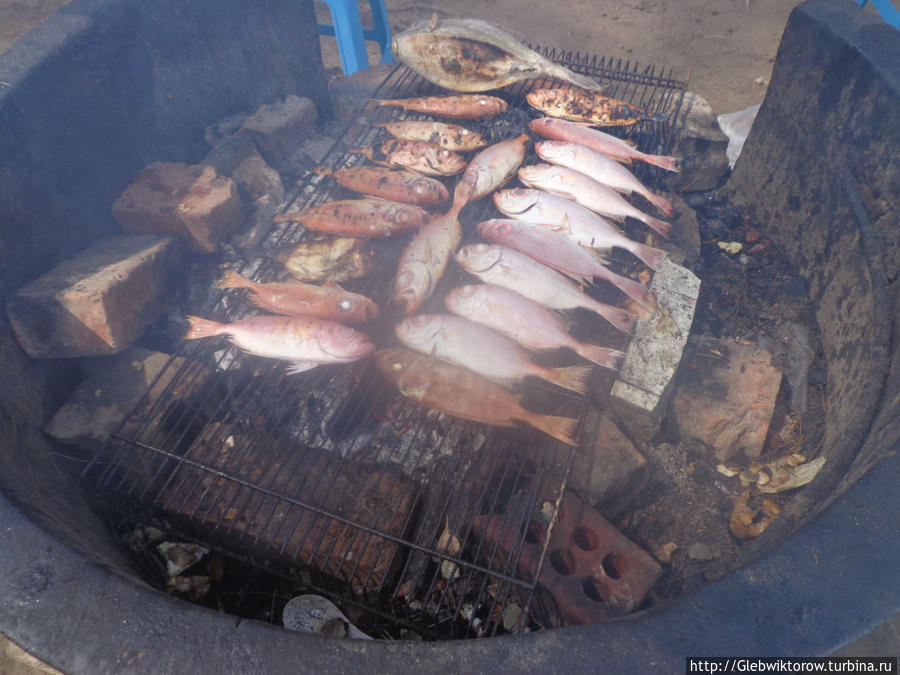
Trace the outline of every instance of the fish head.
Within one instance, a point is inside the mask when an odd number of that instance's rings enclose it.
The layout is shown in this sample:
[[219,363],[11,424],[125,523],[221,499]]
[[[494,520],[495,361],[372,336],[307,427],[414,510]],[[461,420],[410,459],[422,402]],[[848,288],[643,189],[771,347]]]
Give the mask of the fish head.
[[408,314],[416,311],[423,300],[431,295],[433,280],[430,271],[426,265],[419,263],[405,263],[398,272],[395,282],[394,302],[403,308],[404,313]]
[[347,362],[359,360],[375,352],[375,346],[366,335],[347,326],[331,322],[323,323],[322,329],[318,331],[317,340],[318,344],[322,351],[338,362]]
[[442,324],[440,315],[426,314],[420,314],[405,319],[395,325],[395,333],[400,341],[406,346],[428,354],[437,343]]
[[559,126],[560,121],[549,117],[544,117],[533,120],[529,123],[529,128],[536,134],[540,136],[545,136],[553,132],[551,131]]
[[510,220],[500,219],[493,219],[484,221],[477,226],[478,233],[484,238],[496,243],[501,243],[516,232],[519,228],[519,223]]
[[534,183],[546,179],[557,167],[542,163],[519,167],[518,174],[521,181],[530,187]]
[[487,244],[480,243],[468,245],[463,247],[455,254],[455,258],[464,269],[469,272],[475,274],[486,271],[495,265],[500,259],[502,255],[502,250],[498,247]]
[[509,216],[515,217],[525,213],[537,203],[540,197],[539,191],[530,189],[516,188],[512,189],[500,190],[494,193],[493,197],[495,204],[500,211]]
[[397,348],[390,348],[377,350],[374,358],[377,369],[383,373],[391,377],[395,377],[403,373],[409,366],[414,355],[406,350]]
[[446,295],[444,299],[445,306],[452,312],[460,316],[468,317],[483,307],[487,301],[486,286],[483,284],[472,284],[455,288]]
[[338,297],[335,301],[335,308],[339,317],[345,317],[357,318],[358,321],[365,322],[371,321],[378,316],[379,311],[377,305],[369,298],[354,294],[345,294]]
[[573,147],[571,143],[560,141],[551,141],[542,141],[535,144],[535,150],[539,157],[550,162],[554,162],[571,157]]

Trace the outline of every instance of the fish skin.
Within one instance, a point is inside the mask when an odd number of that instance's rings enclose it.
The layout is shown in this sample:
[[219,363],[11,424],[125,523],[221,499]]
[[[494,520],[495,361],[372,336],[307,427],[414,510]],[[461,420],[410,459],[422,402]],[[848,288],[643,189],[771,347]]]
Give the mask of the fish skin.
[[524,79],[543,77],[560,79],[589,89],[602,90],[604,86],[588,77],[575,73],[528,48],[518,39],[494,25],[476,19],[444,19],[436,22],[419,23],[394,36],[391,42],[391,54],[428,81],[454,91],[475,92],[496,89]]
[[400,121],[373,124],[396,138],[406,140],[418,140],[441,146],[449,151],[460,152],[476,150],[488,146],[488,141],[480,134],[457,124],[420,120],[404,120]]
[[337,283],[366,276],[379,268],[379,258],[371,241],[353,237],[335,237],[325,240],[311,241],[282,247],[274,256],[294,278],[300,281],[325,281]]
[[569,200],[540,190],[518,188],[511,190],[502,190],[494,193],[494,201],[499,210],[509,217],[539,224],[563,232],[579,244],[586,247],[604,251],[614,247],[628,250],[653,270],[658,269],[667,255],[664,251],[640,243],[628,238],[613,224],[588,209]]
[[483,244],[472,244],[461,248],[454,257],[464,269],[482,281],[513,290],[547,308],[561,310],[579,307],[596,313],[624,333],[633,334],[637,318],[634,314],[623,309],[598,302],[583,292],[571,281],[555,270],[519,252],[502,246]]
[[625,354],[620,351],[580,342],[569,334],[563,321],[554,313],[515,291],[491,284],[474,284],[455,288],[445,296],[444,301],[447,310],[498,332],[514,340],[527,349],[538,351],[543,351],[566,347],[586,359],[602,367],[617,371],[623,362]]
[[422,141],[391,139],[372,147],[350,149],[349,152],[361,154],[371,161],[384,166],[405,168],[429,176],[451,176],[462,172],[467,166],[466,160],[459,154],[436,145]]
[[429,215],[427,211],[418,206],[374,198],[331,201],[308,208],[302,211],[276,215],[273,222],[296,222],[311,230],[346,236],[367,237],[384,237],[420,227],[426,222]]
[[424,354],[434,356],[449,363],[471,370],[505,386],[519,383],[529,374],[580,394],[586,394],[592,366],[574,366],[563,368],[547,368],[532,362],[525,351],[509,338],[461,317],[441,314],[420,314],[406,319],[395,325],[395,333],[404,346]]
[[535,152],[545,161],[584,173],[615,190],[624,193],[636,193],[642,196],[668,216],[672,215],[674,209],[668,200],[652,192],[645,186],[626,168],[605,154],[576,143],[555,141],[542,141],[535,144]]
[[318,365],[329,363],[348,363],[364,358],[375,351],[375,347],[364,334],[344,325],[323,319],[264,315],[260,315],[225,324],[193,316],[187,316],[191,326],[184,339],[196,339],[221,335],[226,335],[231,342],[246,352],[264,357],[289,361],[288,374],[302,372]]
[[215,288],[241,288],[250,290],[249,298],[254,305],[268,311],[287,316],[307,316],[325,319],[345,324],[356,324],[368,322],[377,317],[379,308],[370,298],[356,293],[349,292],[336,285],[317,286],[300,282],[260,283],[251,280],[233,271],[229,270]]
[[453,208],[460,210],[468,203],[481,198],[506,184],[515,174],[517,168],[524,162],[529,135],[523,133],[517,137],[494,144],[477,153],[468,165],[456,186],[454,193]]
[[470,371],[427,356],[403,349],[380,349],[374,356],[377,369],[395,384],[402,395],[422,405],[459,418],[500,427],[510,427],[516,422],[523,422],[569,445],[577,445],[574,435],[577,424],[576,419],[534,413],[522,407],[518,397],[494,382]]
[[567,167],[548,164],[536,164],[519,168],[518,175],[520,181],[528,187],[542,190],[571,200],[601,215],[622,221],[629,217],[639,220],[666,238],[672,226],[668,223],[653,217],[639,210],[624,199],[618,192],[583,173]]
[[644,153],[636,149],[632,143],[594,128],[589,124],[546,117],[530,121],[530,130],[546,139],[578,143],[607,155],[620,162],[629,163],[633,160],[641,161],[674,172],[680,171],[680,159],[673,156],[655,155]]
[[365,195],[393,201],[425,207],[433,206],[449,201],[449,191],[440,181],[406,169],[366,165],[358,165],[334,170],[321,166],[314,169],[317,174],[331,177],[342,186]]
[[[492,243],[510,248],[579,281],[585,278],[598,278],[610,283],[646,309],[654,309],[654,303],[644,285],[631,279],[618,275],[604,265],[601,259],[560,232],[532,223],[510,219],[491,219],[478,224],[477,230],[482,237]],[[625,332],[631,332],[625,328],[618,327]],[[633,325],[633,320],[624,324]]]
[[622,126],[635,124],[646,116],[646,112],[641,108],[619,100],[610,98],[598,93],[568,87],[564,88],[546,88],[533,90],[525,96],[531,106],[549,116],[567,120],[584,122],[600,126]]
[[406,316],[414,313],[432,294],[437,283],[443,274],[451,255],[457,248],[461,239],[462,232],[458,217],[458,210],[454,208],[447,213],[436,217],[419,231],[401,254],[395,278],[394,291],[394,303],[401,306]]
[[480,94],[459,94],[450,96],[434,96],[399,99],[383,99],[378,101],[379,106],[400,107],[405,110],[424,113],[449,119],[462,120],[472,120],[495,116],[508,111],[508,103],[502,98]]

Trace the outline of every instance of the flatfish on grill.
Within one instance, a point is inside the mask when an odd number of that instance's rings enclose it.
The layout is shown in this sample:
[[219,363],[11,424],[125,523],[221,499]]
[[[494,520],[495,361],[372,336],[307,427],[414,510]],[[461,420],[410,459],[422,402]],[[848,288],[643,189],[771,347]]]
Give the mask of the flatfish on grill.
[[585,89],[601,91],[605,87],[591,78],[576,73],[542,56],[505,31],[489,23],[473,19],[450,19],[438,20],[435,16],[430,22],[417,24],[395,36],[391,44],[392,54],[428,81],[450,90],[462,92],[480,92],[499,88],[521,80],[543,77],[560,79]]

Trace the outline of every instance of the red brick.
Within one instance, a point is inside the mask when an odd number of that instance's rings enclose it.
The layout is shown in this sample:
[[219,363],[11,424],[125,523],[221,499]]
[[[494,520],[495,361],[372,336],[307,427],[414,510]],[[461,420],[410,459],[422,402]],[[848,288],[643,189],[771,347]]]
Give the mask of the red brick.
[[[557,522],[551,532],[546,558],[540,570],[539,584],[552,595],[563,618],[570,625],[605,621],[631,612],[638,606],[661,574],[661,567],[650,555],[619,532],[594,509],[568,490],[563,496]],[[507,556],[519,544],[522,550],[517,574],[533,579],[538,570],[541,551],[546,539],[547,526],[543,520],[532,520],[522,543],[519,522],[502,514],[478,516],[474,522],[475,531],[485,538],[490,549],[497,545],[503,556]]]
[[163,311],[172,289],[180,247],[172,237],[119,235],[100,240],[76,257],[61,263],[44,275],[18,289],[7,302],[7,313],[19,344],[31,358],[50,358],[92,356],[117,353],[130,346]]
[[186,240],[191,248],[202,253],[213,253],[218,243],[228,237],[239,227],[243,220],[241,203],[236,184],[230,178],[218,175],[213,167],[178,163],[156,162],[147,166],[112,205],[112,215],[124,231],[137,234],[156,233],[176,235]]
[[760,455],[767,435],[782,377],[781,371],[772,365],[770,354],[756,345],[705,337],[693,339],[694,353],[679,377],[679,382],[672,399],[674,423],[681,438],[699,440],[715,449],[715,454],[720,461],[744,461],[745,457],[755,458]]

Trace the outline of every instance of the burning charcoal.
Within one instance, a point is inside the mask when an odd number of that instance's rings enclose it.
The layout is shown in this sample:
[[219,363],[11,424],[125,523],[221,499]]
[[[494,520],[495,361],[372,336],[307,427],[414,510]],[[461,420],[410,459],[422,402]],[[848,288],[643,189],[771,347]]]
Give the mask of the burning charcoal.
[[780,514],[781,509],[773,500],[764,499],[759,507],[755,507],[750,504],[751,497],[750,492],[746,491],[740,496],[736,502],[730,518],[730,527],[733,534],[740,539],[747,539],[754,538],[762,534],[767,528]]

